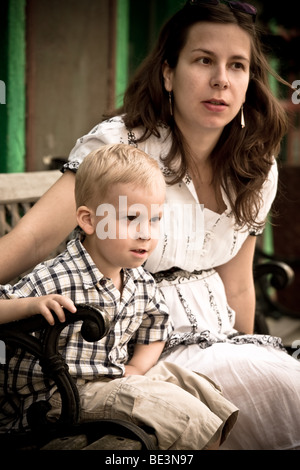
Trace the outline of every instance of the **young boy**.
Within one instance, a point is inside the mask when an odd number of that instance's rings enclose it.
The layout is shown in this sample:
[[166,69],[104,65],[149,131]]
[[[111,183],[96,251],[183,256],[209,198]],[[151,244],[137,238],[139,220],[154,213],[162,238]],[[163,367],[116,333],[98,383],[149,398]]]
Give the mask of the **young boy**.
[[[237,409],[222,396],[217,388],[206,378],[165,362],[157,363],[169,334],[172,330],[166,306],[152,276],[141,267],[157,244],[165,194],[165,182],[156,161],[132,146],[121,144],[103,147],[91,153],[80,166],[76,176],[75,193],[78,225],[84,233],[68,243],[66,251],[54,259],[41,264],[14,286],[4,285],[0,290],[0,321],[5,322],[40,313],[53,324],[52,310],[64,322],[63,306],[76,314],[75,304],[92,303],[103,309],[110,319],[110,329],[106,337],[92,344],[84,341],[80,334],[80,325],[76,324],[65,328],[61,335],[60,348],[69,366],[69,372],[76,380],[81,400],[81,420],[113,418],[127,419],[139,425],[152,427],[156,435],[159,449],[216,449],[226,437],[236,419]],[[7,386],[9,392],[18,396],[22,415],[11,421],[8,430],[27,425],[26,411],[33,401],[47,399],[53,407],[48,415],[53,418],[59,415],[61,402],[54,384],[44,379],[39,364],[28,354],[22,359],[17,354],[9,362]],[[129,356],[129,341],[134,343],[133,355]]]

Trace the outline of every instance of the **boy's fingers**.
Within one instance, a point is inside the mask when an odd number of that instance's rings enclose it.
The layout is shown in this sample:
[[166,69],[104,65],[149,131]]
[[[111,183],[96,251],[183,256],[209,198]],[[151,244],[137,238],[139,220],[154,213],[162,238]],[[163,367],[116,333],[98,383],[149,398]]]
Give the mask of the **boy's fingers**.
[[66,318],[65,319],[65,314],[63,308],[60,304],[55,301],[53,301],[53,307],[50,308],[54,311],[58,318],[60,322],[65,322]]
[[55,295],[53,296],[45,297],[41,299],[40,308],[40,312],[44,317],[50,325],[54,325],[55,321],[51,311],[54,312],[60,322],[65,322],[66,318],[65,317],[64,308],[72,313],[76,313],[76,308],[72,300],[66,297],[59,295]]
[[69,298],[62,296],[58,296],[58,297],[56,300],[59,304],[60,305],[68,310],[72,313],[74,313],[76,312],[76,308],[72,300]]
[[55,323],[53,316],[50,311],[45,305],[44,308],[41,309],[41,314],[52,327]]

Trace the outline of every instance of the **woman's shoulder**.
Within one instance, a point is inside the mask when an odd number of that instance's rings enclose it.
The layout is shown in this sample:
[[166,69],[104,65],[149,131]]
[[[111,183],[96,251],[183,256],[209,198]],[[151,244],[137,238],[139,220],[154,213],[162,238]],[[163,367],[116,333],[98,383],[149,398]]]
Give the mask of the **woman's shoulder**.
[[278,164],[275,158],[274,158],[267,177],[264,183],[263,187],[263,191],[264,197],[268,196],[273,200],[275,196],[277,191],[278,181]]
[[[277,162],[274,158],[270,169],[267,177],[263,185],[261,192],[261,206],[258,214],[257,221],[258,223],[265,222],[268,215],[270,211],[276,197],[278,186],[278,166]],[[256,235],[262,233],[262,230],[257,230],[255,229],[250,231]]]
[[121,137],[122,135],[126,135],[127,131],[122,115],[118,115],[120,116],[115,116],[105,120],[97,124],[88,134],[89,135],[96,135],[100,137],[106,137],[109,139],[110,135],[117,135]]
[[78,139],[75,146],[72,150],[69,156],[69,163],[72,162],[81,163],[84,158],[92,151],[105,145],[122,143],[136,146],[151,156],[157,158],[165,154],[169,147],[169,132],[167,126],[159,126],[160,136],[151,135],[145,140],[140,141],[145,131],[143,127],[138,127],[131,129],[125,126],[123,116],[115,116],[99,123],[86,135]]
[[170,130],[168,126],[162,124],[158,124],[157,127],[160,135],[151,134],[145,139],[141,139],[145,133],[145,128],[142,126],[130,128],[125,125],[124,116],[119,115],[103,121],[90,131],[91,136],[95,134],[102,137],[106,143],[122,143],[134,145],[144,150],[158,147],[161,148],[164,142],[167,141],[170,134]]

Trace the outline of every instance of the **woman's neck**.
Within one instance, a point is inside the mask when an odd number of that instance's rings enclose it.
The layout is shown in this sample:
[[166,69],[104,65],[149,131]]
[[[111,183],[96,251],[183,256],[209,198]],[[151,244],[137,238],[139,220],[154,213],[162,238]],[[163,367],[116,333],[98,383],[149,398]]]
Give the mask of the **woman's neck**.
[[221,189],[215,185],[213,171],[211,161],[211,154],[217,143],[223,130],[221,129],[215,129],[204,132],[182,132],[187,146],[187,158],[188,172],[193,181],[194,186],[198,197],[199,202],[212,211],[217,213],[221,213],[227,208],[222,198]]
[[181,124],[183,123],[177,123],[178,127],[188,147],[188,153],[190,154],[191,158],[194,163],[201,164],[205,165],[209,160],[212,152],[220,138],[224,128],[218,129],[200,129],[198,128],[192,129]]

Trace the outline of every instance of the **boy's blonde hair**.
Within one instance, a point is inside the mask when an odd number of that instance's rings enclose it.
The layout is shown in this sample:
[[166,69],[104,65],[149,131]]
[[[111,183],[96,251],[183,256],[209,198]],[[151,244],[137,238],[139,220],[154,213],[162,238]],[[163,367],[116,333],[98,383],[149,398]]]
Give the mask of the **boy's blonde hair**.
[[93,203],[99,204],[105,197],[109,189],[110,185],[118,183],[128,184],[133,183],[146,189],[154,186],[161,185],[165,186],[165,181],[158,164],[155,160],[139,149],[130,145],[124,144],[105,145],[91,153],[82,161],[76,174],[75,191],[76,208]]

